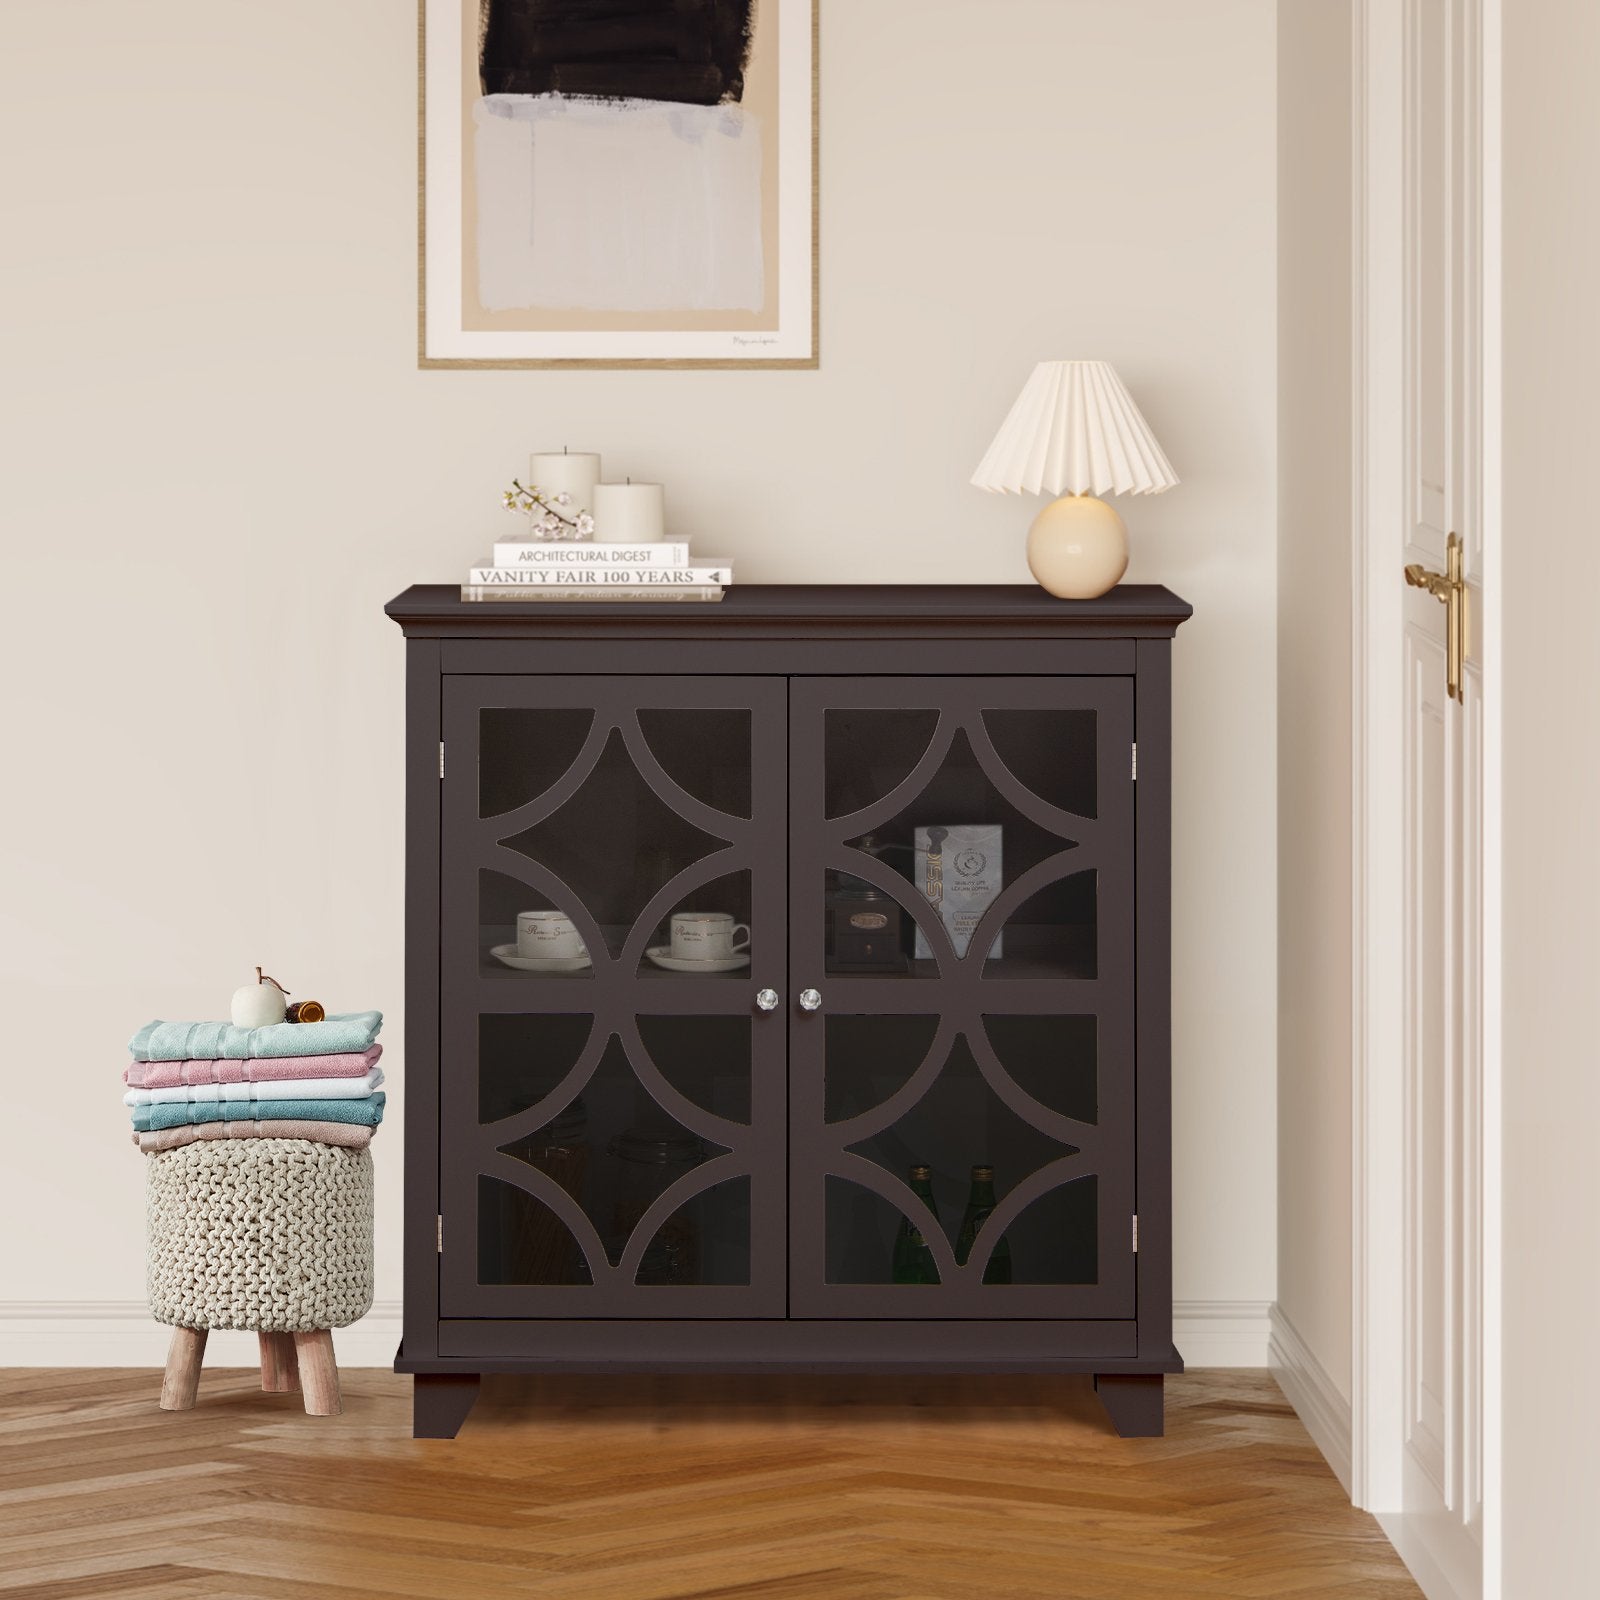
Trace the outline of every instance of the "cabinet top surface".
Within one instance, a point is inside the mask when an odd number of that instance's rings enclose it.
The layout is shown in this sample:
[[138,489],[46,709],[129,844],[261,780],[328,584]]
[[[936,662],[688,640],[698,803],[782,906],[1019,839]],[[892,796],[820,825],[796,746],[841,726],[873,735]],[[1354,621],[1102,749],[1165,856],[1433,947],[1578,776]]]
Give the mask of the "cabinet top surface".
[[542,602],[462,601],[456,585],[416,585],[391,600],[384,609],[410,636],[483,638],[690,635],[703,638],[723,633],[774,637],[835,631],[840,626],[914,636],[922,625],[936,625],[941,632],[1059,638],[1120,636],[1168,637],[1193,613],[1190,605],[1162,585],[1120,585],[1096,600],[1061,601],[1034,585],[742,585],[731,586],[721,602],[611,603],[588,601]]

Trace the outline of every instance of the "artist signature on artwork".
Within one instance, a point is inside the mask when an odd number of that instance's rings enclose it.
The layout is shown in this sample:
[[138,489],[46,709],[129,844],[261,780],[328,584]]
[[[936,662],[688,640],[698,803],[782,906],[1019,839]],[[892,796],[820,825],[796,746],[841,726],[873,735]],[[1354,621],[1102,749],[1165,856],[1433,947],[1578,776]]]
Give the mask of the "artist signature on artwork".
[[771,335],[763,336],[742,336],[737,334],[732,336],[734,344],[738,346],[769,346],[779,343],[778,336]]

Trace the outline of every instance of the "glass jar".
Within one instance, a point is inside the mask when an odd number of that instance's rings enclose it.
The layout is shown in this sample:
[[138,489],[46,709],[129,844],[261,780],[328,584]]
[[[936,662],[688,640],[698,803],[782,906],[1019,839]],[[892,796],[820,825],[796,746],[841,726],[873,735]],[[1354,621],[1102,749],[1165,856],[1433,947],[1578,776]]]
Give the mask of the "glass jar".
[[[507,1235],[509,1282],[550,1285],[588,1284],[593,1281],[585,1256],[568,1226],[544,1205],[527,1208],[516,1229]],[[584,1202],[584,1187],[590,1156],[587,1108],[581,1094],[551,1121],[506,1148],[506,1152],[545,1173],[581,1207]]]
[[[664,1191],[706,1159],[705,1147],[699,1137],[681,1128],[633,1125],[613,1139],[608,1148],[613,1188],[608,1250],[614,1262],[619,1260],[640,1220]],[[700,1224],[692,1203],[679,1208],[655,1231],[640,1260],[635,1280],[639,1285],[695,1284],[700,1276]]]

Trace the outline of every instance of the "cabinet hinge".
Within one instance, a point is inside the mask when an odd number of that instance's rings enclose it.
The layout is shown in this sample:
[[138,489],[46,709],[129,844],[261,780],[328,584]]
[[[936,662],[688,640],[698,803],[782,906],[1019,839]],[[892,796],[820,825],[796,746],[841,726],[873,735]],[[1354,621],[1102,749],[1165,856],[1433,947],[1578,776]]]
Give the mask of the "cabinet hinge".
[[442,780],[445,776],[445,743],[441,740],[439,743],[439,778]]
[[[1135,782],[1137,779],[1137,743],[1133,742],[1131,746],[1131,777]],[[441,747],[441,764],[442,762],[442,745]]]
[[436,1253],[442,1254],[442,1214],[436,1215]]
[[1138,1215],[1134,1214],[1132,1218],[1132,1253],[1137,1254],[1139,1249],[1139,1222]]

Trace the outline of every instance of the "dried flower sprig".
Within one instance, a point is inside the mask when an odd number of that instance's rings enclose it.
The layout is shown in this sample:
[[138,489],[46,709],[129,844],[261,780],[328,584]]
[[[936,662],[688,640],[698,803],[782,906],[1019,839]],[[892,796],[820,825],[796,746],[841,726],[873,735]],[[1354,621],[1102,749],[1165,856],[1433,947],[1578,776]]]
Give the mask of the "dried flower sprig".
[[550,496],[537,486],[525,486],[514,479],[512,487],[503,493],[504,509],[528,516],[530,537],[538,541],[580,541],[590,538],[594,531],[594,518],[587,510],[569,514],[571,495],[566,490]]

